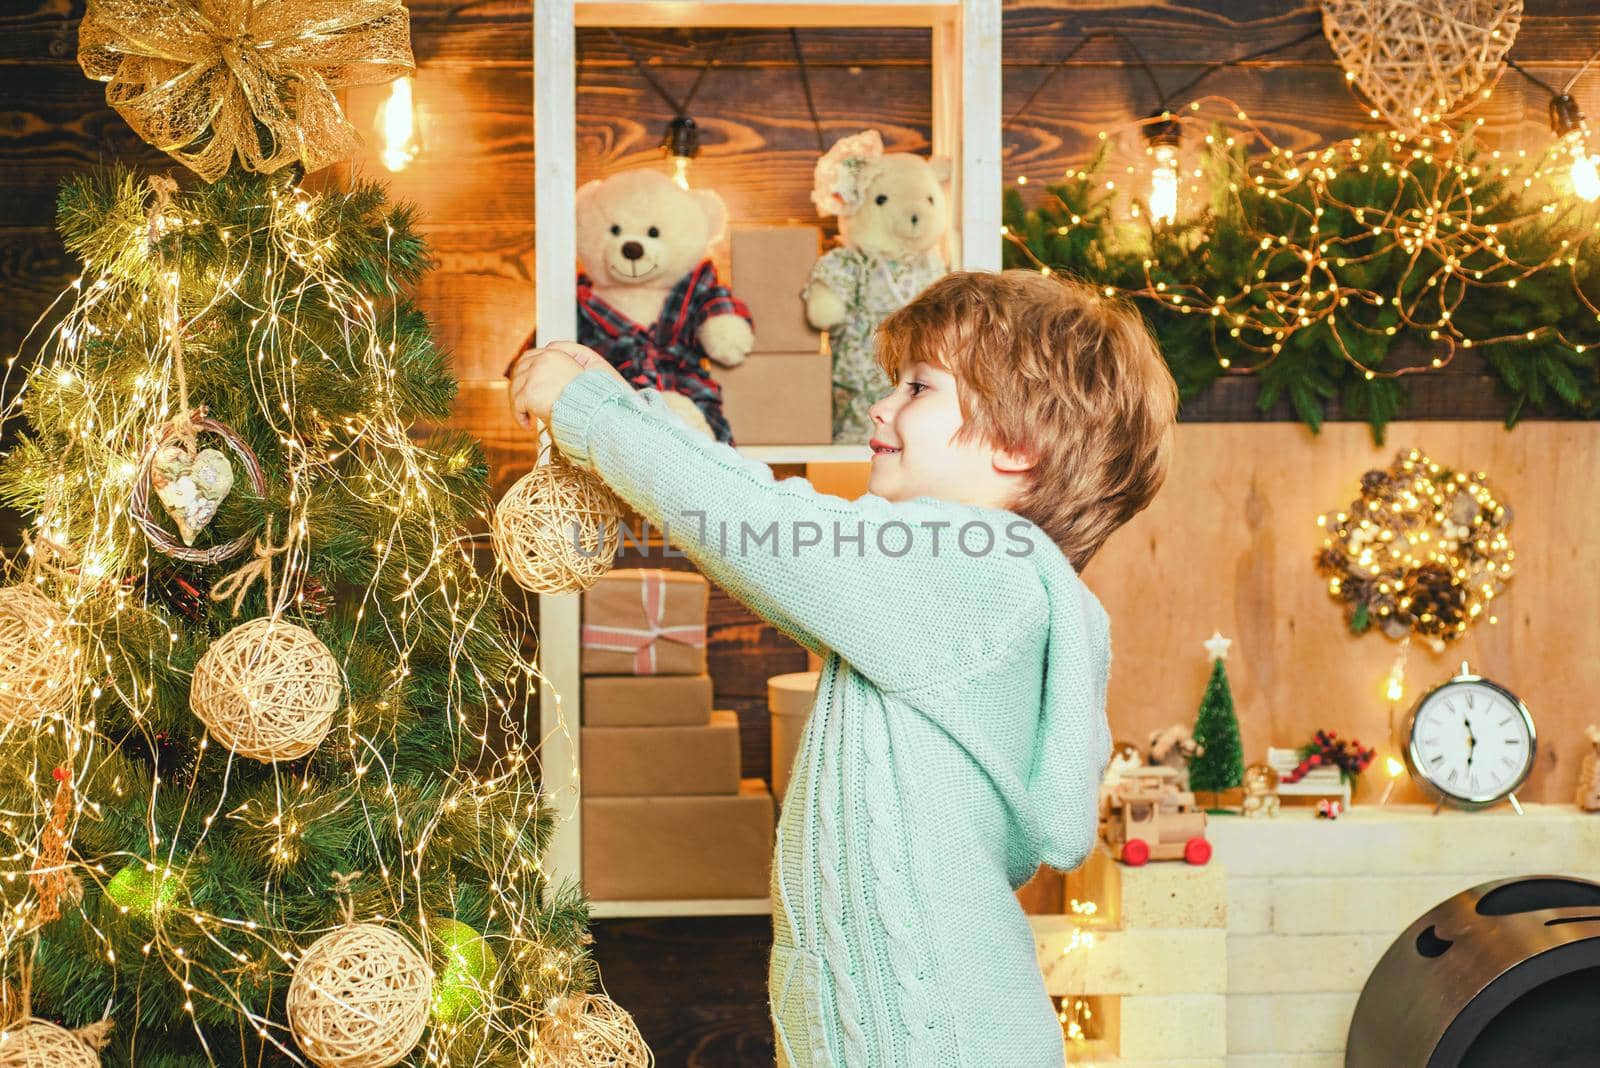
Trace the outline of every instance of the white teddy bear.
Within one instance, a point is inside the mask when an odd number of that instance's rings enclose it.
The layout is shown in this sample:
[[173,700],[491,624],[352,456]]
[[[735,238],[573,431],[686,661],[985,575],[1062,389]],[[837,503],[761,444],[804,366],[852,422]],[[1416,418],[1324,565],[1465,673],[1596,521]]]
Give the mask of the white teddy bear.
[[640,168],[590,182],[578,189],[576,204],[576,243],[583,267],[578,280],[578,341],[602,353],[637,388],[654,387],[686,422],[724,442],[733,442],[722,408],[721,388],[710,374],[710,359],[731,367],[743,361],[755,344],[748,308],[720,283],[707,250],[723,233],[728,214],[721,198],[711,190],[685,190],[660,171]]
[[820,215],[838,214],[841,245],[816,261],[802,296],[811,325],[828,332],[833,363],[833,441],[864,444],[874,431],[867,409],[890,391],[891,385],[874,360],[874,334],[879,323],[948,271],[940,246],[949,222],[944,186],[951,174],[950,162],[941,156],[925,160],[909,153],[885,153],[878,131],[869,130],[840,139],[816,164],[812,197]]

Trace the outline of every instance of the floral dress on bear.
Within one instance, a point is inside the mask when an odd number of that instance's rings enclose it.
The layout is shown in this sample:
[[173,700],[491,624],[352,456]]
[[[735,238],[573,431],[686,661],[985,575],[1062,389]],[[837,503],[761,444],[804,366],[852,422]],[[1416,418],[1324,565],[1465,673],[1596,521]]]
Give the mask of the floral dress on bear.
[[892,391],[892,385],[874,359],[875,331],[882,320],[914,299],[927,286],[945,274],[947,269],[936,250],[890,260],[852,247],[838,247],[823,255],[813,266],[802,300],[808,299],[811,285],[818,282],[835,292],[847,307],[845,317],[828,331],[832,362],[832,438],[835,443],[865,443],[871,438],[874,428],[867,409]]

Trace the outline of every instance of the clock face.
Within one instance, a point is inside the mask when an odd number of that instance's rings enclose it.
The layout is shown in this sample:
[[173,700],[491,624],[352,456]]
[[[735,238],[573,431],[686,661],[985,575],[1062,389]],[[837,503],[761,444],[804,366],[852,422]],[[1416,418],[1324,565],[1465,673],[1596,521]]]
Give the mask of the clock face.
[[1525,780],[1533,765],[1535,736],[1531,718],[1519,700],[1499,686],[1474,676],[1457,676],[1422,697],[1413,715],[1407,757],[1416,776],[1448,799],[1470,806],[1494,803],[1514,791]]

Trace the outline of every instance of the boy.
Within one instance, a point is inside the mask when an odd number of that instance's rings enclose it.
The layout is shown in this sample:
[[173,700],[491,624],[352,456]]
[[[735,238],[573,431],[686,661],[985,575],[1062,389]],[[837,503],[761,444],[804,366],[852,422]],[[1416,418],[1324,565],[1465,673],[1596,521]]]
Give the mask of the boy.
[[896,388],[869,410],[875,426],[868,494],[855,502],[816,493],[804,479],[775,480],[768,468],[688,430],[650,389],[634,394],[593,352],[568,344],[524,354],[513,367],[512,400],[519,420],[549,419],[555,442],[573,462],[596,471],[648,521],[664,527],[702,572],[783,632],[825,658],[815,702],[782,808],[772,883],[775,940],[768,982],[780,1066],[1029,1068],[1064,1064],[1063,1037],[1041,980],[1030,928],[1013,893],[1041,864],[1073,869],[1096,841],[1099,783],[1110,753],[1104,705],[1110,658],[1107,615],[1077,575],[1108,535],[1148,504],[1166,475],[1178,391],[1138,313],[1078,285],[1024,271],[952,273],[880,326],[878,358]]

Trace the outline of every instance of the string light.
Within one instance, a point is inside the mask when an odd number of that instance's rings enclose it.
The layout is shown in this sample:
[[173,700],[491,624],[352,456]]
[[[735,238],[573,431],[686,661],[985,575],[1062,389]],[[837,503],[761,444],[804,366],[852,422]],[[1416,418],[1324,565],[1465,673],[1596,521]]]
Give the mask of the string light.
[[669,161],[672,179],[683,189],[689,189],[688,173],[691,162],[699,152],[699,131],[693,119],[685,114],[671,119],[667,125],[661,146]]
[[1600,197],[1600,172],[1596,165],[1597,159],[1589,152],[1587,124],[1573,97],[1564,93],[1551,98],[1549,108],[1552,131],[1571,158],[1568,174],[1574,194],[1586,201],[1593,201]]
[[[1573,300],[1600,324],[1600,311],[1584,289],[1573,240],[1534,243],[1517,240],[1523,231],[1550,232],[1548,203],[1513,215],[1509,206],[1493,213],[1475,198],[1489,165],[1509,178],[1513,161],[1497,150],[1485,155],[1469,146],[1481,118],[1461,131],[1441,130],[1414,136],[1391,130],[1366,134],[1303,153],[1277,146],[1232,100],[1208,96],[1162,118],[1175,126],[1196,125],[1213,198],[1228,205],[1194,225],[1200,229],[1222,219],[1246,226],[1242,236],[1253,243],[1246,276],[1238,284],[1174,273],[1170,262],[1135,252],[1116,215],[1137,219],[1139,207],[1098,176],[1114,167],[1115,133],[1101,132],[1099,155],[1047,191],[1048,227],[1085,229],[1099,238],[1103,255],[1132,258],[1143,280],[1104,289],[1158,302],[1175,313],[1208,317],[1222,374],[1256,374],[1275,362],[1301,330],[1325,331],[1327,347],[1369,381],[1419,374],[1449,366],[1458,348],[1552,342],[1578,354],[1594,344],[1553,323],[1497,333],[1464,334],[1460,314],[1467,299],[1481,302],[1487,289],[1510,289],[1545,272],[1560,272],[1570,285]],[[1430,361],[1398,367],[1370,366],[1350,351],[1346,331],[1368,331],[1393,336],[1403,329],[1421,332],[1441,350]],[[1035,270],[1076,270],[1078,265],[1046,262],[1028,242],[1031,227],[1011,225],[1001,235]],[[1396,188],[1391,203],[1351,203],[1345,190],[1366,188],[1371,173],[1380,173]],[[1542,183],[1564,162],[1551,155],[1514,161],[1526,188]],[[1357,284],[1363,270],[1385,264],[1401,265],[1392,289],[1378,291]],[[1250,230],[1246,198],[1273,205],[1273,228]],[[1359,223],[1355,233],[1327,229],[1323,216],[1335,210]],[[1206,115],[1215,106],[1243,129],[1235,131]],[[1575,239],[1588,233],[1579,219],[1569,224]],[[1245,143],[1263,145],[1265,154],[1245,155]],[[1190,258],[1174,247],[1165,252],[1187,266]]]
[[1169,112],[1163,111],[1153,117],[1151,124],[1146,127],[1147,151],[1152,156],[1151,189],[1148,203],[1151,225],[1171,223],[1177,218],[1179,187],[1178,158],[1182,140],[1181,126]]

